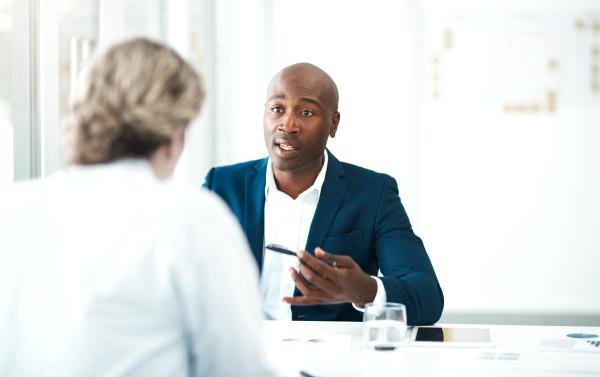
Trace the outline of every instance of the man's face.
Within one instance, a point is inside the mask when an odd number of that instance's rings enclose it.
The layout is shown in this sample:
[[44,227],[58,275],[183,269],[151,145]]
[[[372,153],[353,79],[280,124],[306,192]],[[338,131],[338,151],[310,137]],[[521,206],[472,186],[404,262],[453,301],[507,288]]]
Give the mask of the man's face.
[[305,72],[283,71],[279,76],[275,77],[269,88],[264,115],[264,140],[274,168],[288,172],[300,172],[305,169],[321,163],[324,151],[329,136],[334,137],[339,119],[339,114],[332,104],[331,92],[313,72]]

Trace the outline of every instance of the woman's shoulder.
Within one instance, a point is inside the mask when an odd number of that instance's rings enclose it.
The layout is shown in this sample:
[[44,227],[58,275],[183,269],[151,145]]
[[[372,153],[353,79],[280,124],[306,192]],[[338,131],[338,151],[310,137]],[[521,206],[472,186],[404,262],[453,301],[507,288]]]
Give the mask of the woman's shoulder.
[[225,202],[215,193],[207,189],[173,185],[170,187],[166,187],[161,194],[161,198],[162,206],[173,210],[174,214],[182,220],[200,221],[200,218],[207,222],[215,224],[224,222],[229,222],[233,215]]

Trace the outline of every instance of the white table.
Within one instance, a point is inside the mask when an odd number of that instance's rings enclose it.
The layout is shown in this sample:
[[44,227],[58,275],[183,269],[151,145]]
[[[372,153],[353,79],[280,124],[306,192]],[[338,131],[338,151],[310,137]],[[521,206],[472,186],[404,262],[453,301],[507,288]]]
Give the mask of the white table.
[[491,348],[433,348],[406,346],[397,351],[366,351],[362,339],[362,323],[350,322],[308,322],[264,321],[265,340],[269,358],[281,374],[287,376],[297,375],[299,369],[318,377],[339,376],[403,376],[416,377],[455,376],[550,376],[554,377],[577,376],[600,376],[600,353],[583,353],[542,350],[539,346],[542,339],[568,339],[566,333],[591,333],[600,334],[600,327],[518,326],[490,325],[495,334],[496,346]]

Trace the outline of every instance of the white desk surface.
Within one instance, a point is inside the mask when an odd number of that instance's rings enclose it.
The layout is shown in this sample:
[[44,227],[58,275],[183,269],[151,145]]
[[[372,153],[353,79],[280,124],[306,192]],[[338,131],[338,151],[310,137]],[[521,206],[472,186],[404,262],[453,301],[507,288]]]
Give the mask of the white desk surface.
[[362,322],[312,322],[264,321],[264,329],[268,358],[283,376],[297,376],[297,370],[303,370],[316,377],[341,376],[394,376],[423,377],[450,376],[520,376],[527,377],[550,376],[554,377],[577,376],[600,376],[600,352],[547,351],[538,347],[543,339],[568,339],[566,333],[592,333],[600,335],[600,327],[522,326],[489,325],[495,334],[495,346],[491,348],[433,348],[405,346],[398,351],[366,351],[362,339]]

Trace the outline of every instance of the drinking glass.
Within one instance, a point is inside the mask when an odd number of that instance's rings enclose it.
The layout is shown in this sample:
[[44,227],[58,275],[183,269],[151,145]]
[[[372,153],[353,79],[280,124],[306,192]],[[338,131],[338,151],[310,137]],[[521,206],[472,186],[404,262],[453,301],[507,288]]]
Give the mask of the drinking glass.
[[365,306],[363,318],[364,326],[364,338],[367,348],[378,351],[392,351],[406,343],[407,324],[406,307],[402,304],[389,302],[387,303],[370,303]]

